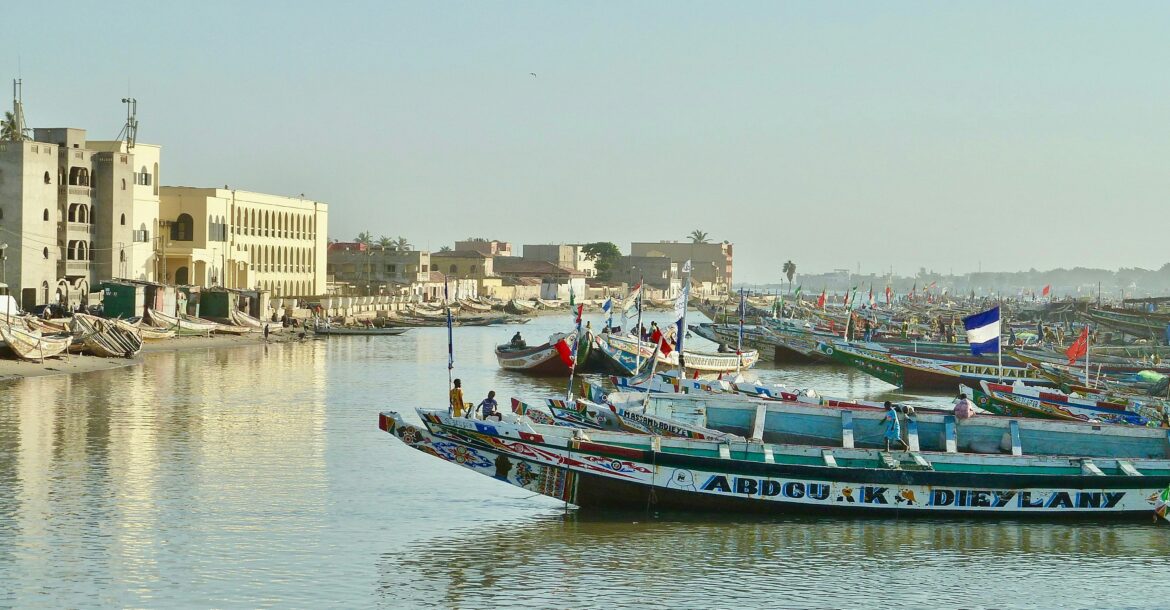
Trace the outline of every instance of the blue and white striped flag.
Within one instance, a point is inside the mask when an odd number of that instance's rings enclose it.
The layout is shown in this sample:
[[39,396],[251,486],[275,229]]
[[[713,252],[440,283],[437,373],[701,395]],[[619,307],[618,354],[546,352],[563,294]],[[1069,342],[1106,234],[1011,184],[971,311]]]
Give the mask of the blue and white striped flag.
[[999,306],[986,311],[963,318],[963,323],[966,330],[966,335],[972,354],[977,355],[985,353],[995,353],[999,351],[1000,347],[1001,323]]
[[611,311],[613,306],[613,302],[612,298],[607,298],[605,302],[602,305],[602,311],[607,314]]

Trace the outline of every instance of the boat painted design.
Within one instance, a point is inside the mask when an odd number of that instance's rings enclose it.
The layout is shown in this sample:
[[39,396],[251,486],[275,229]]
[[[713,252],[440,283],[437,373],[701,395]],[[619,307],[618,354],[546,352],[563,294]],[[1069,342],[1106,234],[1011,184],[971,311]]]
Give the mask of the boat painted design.
[[950,360],[941,358],[895,354],[869,349],[845,342],[820,342],[817,349],[835,362],[850,366],[888,383],[904,389],[951,391],[961,383],[976,384],[980,381],[1009,381],[1022,380],[1028,383],[1042,385],[1051,385],[1051,381],[1031,367],[1005,364],[1002,368],[994,362],[980,363]]
[[[555,344],[571,334],[567,333],[556,333],[550,337],[548,342],[535,347],[516,347],[509,344],[498,345],[494,351],[500,368],[541,376],[568,376],[571,368],[560,356]],[[590,342],[589,335],[578,341],[577,362],[583,363],[588,361]]]
[[[757,350],[745,350],[742,354],[701,352],[684,349],[684,359],[687,372],[713,376],[718,374],[750,369],[758,362],[759,354]],[[631,336],[621,336],[610,333],[601,336],[613,349],[613,353],[629,370],[636,368],[639,360],[644,361],[654,356],[660,366],[677,368],[679,364],[677,351],[672,351],[668,354],[662,354],[653,343],[641,341]]]
[[590,510],[632,509],[639,510],[729,511],[780,514],[796,512],[890,515],[909,517],[974,516],[1014,519],[1024,517],[1065,518],[1150,518],[1160,493],[1170,484],[1170,463],[1166,460],[1099,460],[1088,464],[1064,457],[907,452],[670,438],[615,432],[589,431],[515,422],[488,423],[419,409],[422,426],[409,423],[394,411],[379,414],[379,427],[412,448],[510,484]]
[[321,336],[395,336],[400,335],[408,331],[409,327],[351,327],[322,325],[314,328],[314,334]]
[[999,415],[1026,416],[1079,421],[1095,421],[1114,424],[1124,424],[1144,426],[1151,422],[1148,416],[1127,409],[1126,405],[1077,396],[1071,396],[1053,388],[1042,388],[1020,384],[1010,385],[981,381],[977,390],[965,387],[963,391],[973,398],[976,405]]

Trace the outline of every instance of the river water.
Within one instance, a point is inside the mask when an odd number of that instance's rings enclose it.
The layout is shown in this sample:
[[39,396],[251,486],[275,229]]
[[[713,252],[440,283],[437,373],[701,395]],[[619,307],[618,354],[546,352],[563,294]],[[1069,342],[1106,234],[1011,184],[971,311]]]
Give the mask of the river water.
[[[561,505],[409,449],[376,428],[379,410],[446,406],[446,329],[427,327],[396,337],[338,337],[301,343],[149,355],[138,367],[79,375],[27,379],[5,385],[0,393],[0,607],[90,608],[95,607],[672,607],[1169,607],[1170,597],[1170,525],[1141,522],[1103,525],[871,519],[704,517],[644,514],[578,515]],[[564,384],[500,372],[491,347],[508,339],[517,327],[456,328],[456,375],[464,379],[467,400],[478,400],[489,391],[535,399],[564,391]],[[777,369],[762,365],[760,378],[855,397],[938,403],[946,398],[906,396],[867,376],[825,365]],[[568,316],[539,318],[521,328],[531,344],[569,326]]]

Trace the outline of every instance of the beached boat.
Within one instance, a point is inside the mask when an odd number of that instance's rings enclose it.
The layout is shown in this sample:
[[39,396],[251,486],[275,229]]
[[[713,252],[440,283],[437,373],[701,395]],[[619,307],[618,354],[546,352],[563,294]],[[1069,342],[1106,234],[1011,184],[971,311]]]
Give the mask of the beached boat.
[[89,353],[102,357],[122,357],[129,358],[141,351],[143,344],[142,338],[136,333],[126,329],[108,320],[89,315],[77,313],[73,317],[74,335],[80,339]]
[[493,309],[490,304],[484,304],[468,299],[461,299],[459,303],[461,310],[465,311],[485,313],[489,312]]
[[176,332],[174,329],[170,329],[162,328],[146,324],[140,319],[136,318],[130,320],[114,318],[108,321],[125,330],[136,334],[144,341],[155,341],[171,339],[175,338]]
[[513,314],[519,315],[532,314],[537,308],[514,299],[507,302],[504,306],[504,311]]
[[257,318],[238,310],[233,309],[229,311],[229,319],[234,325],[256,329],[262,329],[264,324],[262,321]]
[[973,516],[1008,518],[1151,518],[1156,498],[1170,483],[1170,459],[1160,458],[1096,459],[1068,454],[1057,456],[991,453],[930,452],[919,449],[898,451],[858,448],[849,443],[819,446],[678,438],[538,425],[525,420],[485,422],[419,409],[422,426],[410,424],[397,412],[381,412],[378,426],[412,448],[494,478],[590,510],[630,509],[728,512],[893,514],[906,517]]
[[0,337],[8,348],[20,359],[38,361],[58,355],[68,349],[73,342],[73,336],[37,335],[14,326],[0,323]]
[[197,334],[208,335],[216,330],[219,324],[211,321],[202,320],[181,314],[177,317],[166,314],[154,309],[150,309],[147,316],[151,323],[157,327],[176,330],[180,334]]
[[[749,369],[759,361],[759,351],[752,349],[744,350],[742,354],[726,353],[702,352],[684,349],[684,362],[687,373],[712,376]],[[613,349],[613,355],[618,358],[625,367],[631,370],[637,367],[637,363],[652,357],[656,358],[659,366],[676,368],[680,365],[677,350],[665,355],[657,349],[655,343],[641,341],[631,336],[623,336],[610,333],[599,336]]]

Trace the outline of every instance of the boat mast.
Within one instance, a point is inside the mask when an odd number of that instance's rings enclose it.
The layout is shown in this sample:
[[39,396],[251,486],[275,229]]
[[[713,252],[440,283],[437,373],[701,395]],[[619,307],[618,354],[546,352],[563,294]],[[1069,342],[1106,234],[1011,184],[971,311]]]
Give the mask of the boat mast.
[[741,287],[740,292],[739,323],[737,341],[737,355],[736,374],[739,375],[742,362],[742,349],[744,325],[744,319],[746,307],[746,303],[743,288]]
[[641,327],[642,329],[642,301],[644,289],[643,281],[645,276],[640,276],[637,288],[638,292],[636,296],[635,302],[638,313],[636,322],[635,335],[635,345],[638,347],[635,349],[636,359],[635,375],[640,372],[641,362],[642,338]]
[[[682,387],[681,380],[685,379],[685,359],[683,351],[683,334],[686,327],[686,313],[688,304],[692,265],[691,260],[687,260],[684,266],[684,271],[686,275],[679,298],[681,302],[681,315],[678,321],[677,332],[676,331],[677,339],[676,343],[678,352],[680,388]],[[676,310],[679,308],[676,304]]]

